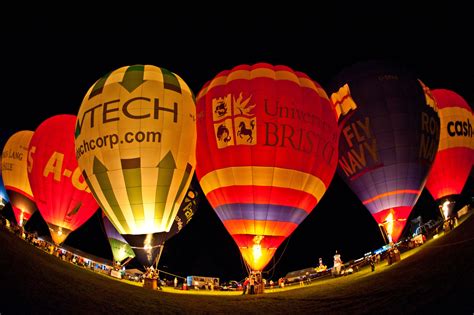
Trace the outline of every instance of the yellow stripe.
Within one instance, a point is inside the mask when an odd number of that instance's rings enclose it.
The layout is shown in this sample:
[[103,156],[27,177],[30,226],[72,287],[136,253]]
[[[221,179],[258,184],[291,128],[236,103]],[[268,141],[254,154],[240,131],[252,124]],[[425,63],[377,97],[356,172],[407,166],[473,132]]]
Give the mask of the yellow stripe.
[[155,66],[146,65],[144,66],[143,79],[147,81],[152,81],[163,82],[164,80],[163,76],[163,72]]
[[305,192],[314,196],[319,201],[327,189],[322,181],[317,177],[310,174],[290,169],[254,166],[244,166],[240,167],[231,167],[212,171],[201,178],[200,184],[206,196],[210,192],[219,188],[237,185],[270,186],[293,189]]
[[[227,81],[227,76],[221,76],[212,80],[210,84],[208,85],[207,90],[207,91],[217,86],[225,85]],[[202,96],[204,96],[204,94],[199,95]]]
[[207,94],[207,92],[209,88],[209,86],[205,86],[207,87],[202,88],[198,93],[196,97],[196,101],[206,94]]
[[[448,107],[439,110],[439,112],[441,123],[440,139],[438,151],[444,150],[449,148],[464,147],[474,149],[474,137],[464,136],[449,136],[448,131],[448,123],[458,121],[465,122],[468,118],[473,126],[473,117],[472,113],[468,110],[464,108],[460,107]],[[451,131],[455,131],[455,126],[451,126]]]
[[182,94],[185,91],[189,93],[190,95],[194,95],[193,94],[191,90],[187,84],[180,76],[175,73],[173,73],[177,79],[180,85],[180,87],[182,91]]
[[278,71],[274,71],[273,69],[263,68],[258,68],[250,71],[248,70],[243,70],[231,71],[228,76],[221,76],[216,78],[212,80],[207,89],[203,89],[198,95],[197,100],[198,100],[202,97],[211,89],[218,86],[224,85],[234,80],[250,80],[261,77],[268,78],[275,80],[281,80],[290,81],[302,87],[309,88],[315,91],[319,96],[323,98],[328,99],[326,92],[321,88],[316,86],[312,81],[304,77],[298,77],[294,72],[282,70]]
[[[293,72],[281,70],[275,72],[276,74],[276,80],[284,80],[293,82],[297,84],[298,85],[302,86],[299,79],[301,79]],[[315,90],[314,88],[313,90]]]
[[123,81],[123,78],[127,69],[130,67],[128,66],[124,66],[126,67],[122,67],[112,72],[108,77],[104,85],[104,86],[107,85],[114,83],[118,83]]
[[301,77],[300,78],[300,85],[303,87],[309,88],[315,90],[321,98],[323,98],[327,100],[329,100],[327,93],[321,87],[316,85],[313,81],[307,78]]

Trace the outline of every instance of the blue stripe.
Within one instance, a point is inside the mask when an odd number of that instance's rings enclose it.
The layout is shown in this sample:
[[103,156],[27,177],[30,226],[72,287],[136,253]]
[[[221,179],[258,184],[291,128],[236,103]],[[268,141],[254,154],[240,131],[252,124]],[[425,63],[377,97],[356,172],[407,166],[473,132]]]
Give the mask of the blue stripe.
[[370,213],[374,214],[387,209],[398,207],[402,207],[406,206],[409,207],[413,207],[416,203],[419,196],[414,194],[408,194],[404,193],[400,194],[382,197],[366,205],[366,207]]
[[265,204],[228,204],[217,207],[215,210],[221,221],[232,220],[248,220],[271,221],[290,222],[298,224],[304,220],[308,214],[307,212],[299,208],[279,205]]

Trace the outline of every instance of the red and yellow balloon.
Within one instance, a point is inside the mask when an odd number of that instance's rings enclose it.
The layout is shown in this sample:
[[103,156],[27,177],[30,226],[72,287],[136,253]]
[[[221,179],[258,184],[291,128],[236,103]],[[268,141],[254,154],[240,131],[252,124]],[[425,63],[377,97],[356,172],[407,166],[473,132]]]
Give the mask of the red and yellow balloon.
[[431,91],[438,104],[440,120],[441,121],[440,140],[438,151],[426,183],[426,187],[431,194],[442,206],[443,215],[447,218],[452,215],[453,205],[454,198],[461,193],[464,186],[471,171],[474,159],[474,148],[473,127],[474,119],[472,110],[467,102],[459,95],[452,91],[444,89],[436,89]]
[[306,75],[281,65],[275,66],[263,63],[252,65],[242,65],[220,73],[203,87],[197,98],[197,121],[198,137],[196,174],[205,195],[228,231],[236,242],[245,261],[252,270],[261,271],[268,264],[278,247],[298,226],[315,207],[327,189],[336,169],[338,132],[337,115],[324,90]]
[[99,207],[89,189],[82,175],[77,163],[74,146],[74,136],[76,116],[70,115],[57,115],[46,120],[38,126],[30,143],[28,158],[28,175],[39,211],[49,227],[53,241],[59,245],[66,239],[69,233],[77,229],[90,218]]

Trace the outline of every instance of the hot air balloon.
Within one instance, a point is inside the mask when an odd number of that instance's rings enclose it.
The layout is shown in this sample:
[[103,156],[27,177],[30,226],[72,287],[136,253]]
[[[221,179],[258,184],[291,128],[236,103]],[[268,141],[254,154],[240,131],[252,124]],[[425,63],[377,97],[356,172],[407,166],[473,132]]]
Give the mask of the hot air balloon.
[[2,156],[2,178],[10,200],[18,225],[23,226],[26,222],[36,210],[36,206],[28,177],[27,167],[28,149],[29,144],[34,132],[25,130],[13,134],[8,140],[3,149]]
[[135,257],[133,250],[124,238],[120,234],[113,225],[104,213],[102,213],[102,217],[104,229],[109,243],[112,251],[114,262],[124,265],[128,262],[128,260],[122,264],[122,260],[123,261],[128,258],[131,259]]
[[74,147],[74,136],[76,117],[72,115],[58,115],[47,119],[38,126],[30,142],[28,161],[28,175],[38,208],[42,216],[48,225],[53,241],[58,245],[62,243],[70,233],[78,228],[90,218],[98,208],[97,204],[86,183],[77,164]]
[[197,98],[198,136],[197,156],[198,162],[196,174],[204,193],[220,219],[236,243],[248,267],[255,272],[262,271],[271,259],[278,247],[310,213],[322,197],[334,175],[337,163],[337,144],[338,136],[337,115],[324,90],[306,75],[284,66],[260,63],[253,65],[242,65],[220,73],[203,87]]
[[437,151],[439,139],[439,120],[436,105],[428,89],[407,70],[398,65],[382,61],[373,61],[356,65],[342,72],[335,80],[335,93],[330,97],[335,104],[349,102],[357,104],[357,109],[348,116],[342,129],[339,141],[339,154],[338,173],[366,207],[388,236],[387,242],[395,242],[399,239],[408,217],[422,190]]
[[461,193],[464,186],[471,171],[474,159],[474,146],[473,129],[474,119],[472,110],[466,101],[459,95],[453,91],[442,89],[436,89],[431,91],[438,105],[441,124],[440,137],[440,141],[437,154],[434,163],[427,180],[426,187],[433,197],[440,205],[444,218],[448,219],[452,214],[457,195]]
[[192,178],[196,162],[195,154],[196,140],[195,104],[192,91],[179,76],[165,69],[150,65],[134,65],[120,68],[99,79],[89,90],[84,98],[78,114],[76,129],[76,155],[84,176],[99,203],[112,223],[132,247],[141,263],[148,266],[153,265],[162,249],[162,245],[172,225]]

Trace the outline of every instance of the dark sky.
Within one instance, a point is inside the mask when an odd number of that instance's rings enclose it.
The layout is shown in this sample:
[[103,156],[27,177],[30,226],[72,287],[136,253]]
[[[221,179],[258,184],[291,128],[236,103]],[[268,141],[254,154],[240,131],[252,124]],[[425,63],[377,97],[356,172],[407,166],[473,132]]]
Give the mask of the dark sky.
[[[350,6],[340,3],[312,8],[271,7],[260,10],[253,8],[221,8],[222,12],[204,15],[189,9],[188,13],[141,11],[136,14],[82,16],[75,18],[64,15],[55,20],[34,16],[2,26],[2,114],[1,131],[34,130],[45,118],[62,113],[77,114],[83,97],[91,85],[104,74],[122,66],[137,64],[151,64],[166,68],[180,75],[197,95],[204,83],[221,71],[240,64],[262,62],[285,65],[307,74],[325,88],[340,70],[356,62],[376,58],[396,60],[406,65],[431,88],[449,88],[461,94],[471,105],[474,101],[474,62],[469,42],[472,38],[472,23],[467,17],[468,9],[449,4],[414,7],[380,1],[378,6],[361,5],[353,2]],[[292,270],[316,265],[319,256],[329,265],[335,249],[341,251],[343,259],[356,258],[382,244],[377,225],[355,195],[336,176],[320,203],[275,255],[276,260],[281,259],[275,269],[275,276]],[[243,277],[243,268],[238,250],[208,203],[203,197],[200,210],[187,228],[168,242],[159,266],[181,274],[216,275],[227,279]],[[76,245],[83,239],[83,247],[91,246],[90,252],[110,254],[105,245],[95,240],[99,227],[96,218],[70,237],[69,243]],[[425,190],[413,212],[433,215],[434,201]]]

